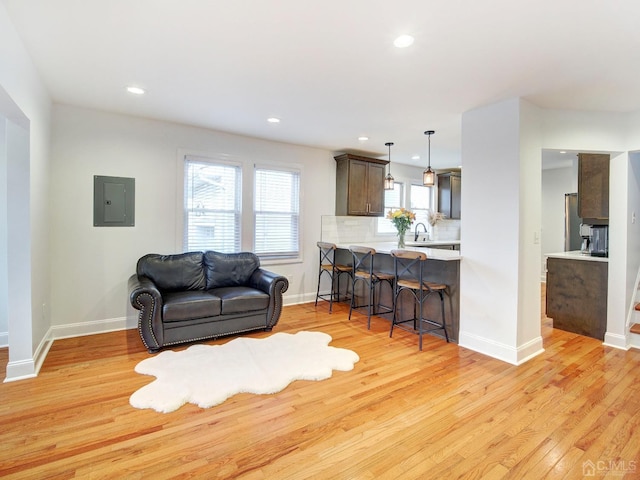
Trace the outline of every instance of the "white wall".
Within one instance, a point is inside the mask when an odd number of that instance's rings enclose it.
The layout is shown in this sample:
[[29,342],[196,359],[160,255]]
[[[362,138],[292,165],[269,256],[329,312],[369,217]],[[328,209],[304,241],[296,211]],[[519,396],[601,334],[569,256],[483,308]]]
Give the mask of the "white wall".
[[[463,116],[462,129],[462,154],[464,182],[462,192],[462,210],[465,215],[461,225],[461,266],[460,345],[517,364],[541,350],[539,306],[539,246],[534,244],[535,235],[539,233],[541,151],[539,141],[539,129],[536,109],[518,99],[513,99],[466,112]],[[534,312],[526,312],[524,307],[530,307]]]
[[[638,319],[633,308],[635,302],[640,301],[640,297],[636,288],[640,274],[640,112],[629,115],[629,125],[627,143],[629,154],[629,169],[627,177],[627,188],[628,194],[627,203],[628,207],[625,220],[627,227],[626,262],[627,269],[625,279],[626,288],[625,297],[628,309],[627,323],[636,323]],[[635,214],[635,222],[632,221],[633,214]]]
[[547,109],[542,111],[543,148],[565,150],[571,150],[595,152],[621,152],[627,149],[627,138],[629,129],[628,122],[628,116],[624,114],[595,112],[571,111]]
[[542,169],[542,184],[541,247],[541,280],[546,282],[545,259],[545,254],[560,252],[564,251],[564,223],[565,193],[577,193],[577,171],[572,167]]
[[6,136],[8,140],[7,160],[8,209],[6,229],[8,252],[7,274],[8,284],[15,287],[8,300],[18,307],[14,311],[9,304],[8,326],[9,330],[9,362],[7,366],[7,380],[34,375],[44,356],[46,333],[49,327],[49,319],[46,307],[49,303],[49,204],[48,199],[50,108],[51,104],[48,94],[28,54],[10,21],[4,5],[0,5],[0,114],[9,120]]
[[[290,277],[290,287],[285,296],[286,304],[311,300],[303,295],[315,292],[317,277],[317,242],[320,238],[321,216],[335,214],[335,160],[329,151],[261,140],[192,127],[66,106],[55,105],[53,116],[51,195],[52,218],[51,239],[52,259],[52,320],[55,337],[123,327],[127,316],[130,327],[137,317],[128,301],[127,278],[134,273],[137,259],[147,253],[176,253],[181,246],[179,221],[181,200],[177,179],[181,178],[178,155],[185,152],[216,156],[223,155],[243,163],[245,175],[252,170],[254,162],[294,163],[302,166],[302,221],[303,263],[264,265],[269,269]],[[93,175],[133,177],[136,183],[135,227],[93,227]]]
[[624,281],[626,286],[625,293],[625,301],[628,308],[627,325],[638,322],[634,308],[635,303],[640,301],[640,297],[635,287],[639,280],[640,272],[640,152],[634,151],[629,154],[628,197],[629,212],[627,210],[627,215],[631,216],[627,223],[628,227],[627,235],[626,254],[626,260],[628,267]]
[[529,102],[519,100],[519,148],[519,233],[518,256],[518,304],[516,348],[515,361],[521,362],[543,351],[540,320],[541,316],[540,283],[536,276],[541,260],[540,240],[541,234],[541,168],[542,162],[540,110]]
[[10,354],[23,361],[30,362],[33,353],[32,342],[32,324],[22,322],[32,317],[32,305],[30,296],[24,299],[24,292],[30,293],[32,289],[32,270],[24,267],[31,265],[30,201],[29,180],[29,130],[11,121],[6,121],[5,138],[7,165],[7,185],[6,192],[8,201],[7,206],[7,270],[8,288],[7,292],[8,328],[10,341],[18,337],[24,341],[12,343]]
[[627,188],[629,184],[628,178],[630,169],[627,152],[611,157],[610,164],[609,226],[608,282],[607,309],[607,326],[604,343],[623,348],[627,346],[628,329],[626,323],[630,296],[633,289],[632,285],[627,285],[627,279],[628,269],[632,266],[627,263],[627,246],[629,242],[628,234],[630,223],[627,219],[630,211],[629,198],[634,195]]
[[7,140],[6,142],[8,120],[4,115],[0,114],[0,347],[8,347],[8,318],[9,316],[8,307],[8,219],[7,169]]

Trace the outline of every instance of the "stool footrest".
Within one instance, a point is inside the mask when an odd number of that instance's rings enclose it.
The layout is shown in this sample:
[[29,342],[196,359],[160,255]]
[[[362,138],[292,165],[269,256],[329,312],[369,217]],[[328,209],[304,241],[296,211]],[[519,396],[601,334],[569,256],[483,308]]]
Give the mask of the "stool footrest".
[[340,294],[340,295],[336,292],[334,293],[329,293],[319,294],[317,295],[317,299],[323,300],[328,302],[331,301],[331,297],[333,294],[333,302],[342,302],[349,301],[351,300],[351,296],[347,294]]
[[[379,304],[381,305],[377,305],[377,309],[376,311],[375,307],[371,313],[373,315],[388,314],[392,314],[394,310],[393,307],[388,306]],[[358,309],[368,309],[369,305],[365,303],[366,304],[358,305],[354,305],[352,308],[354,311]]]
[[443,330],[447,328],[440,323],[436,321],[429,319],[424,318],[420,319],[416,318],[409,319],[398,321],[397,320],[393,322],[394,325],[405,330],[418,334],[421,332],[418,328],[408,328],[402,324],[409,323],[416,324],[421,321],[423,324],[427,324],[432,326],[436,328],[425,329],[421,329],[423,333],[435,330]]

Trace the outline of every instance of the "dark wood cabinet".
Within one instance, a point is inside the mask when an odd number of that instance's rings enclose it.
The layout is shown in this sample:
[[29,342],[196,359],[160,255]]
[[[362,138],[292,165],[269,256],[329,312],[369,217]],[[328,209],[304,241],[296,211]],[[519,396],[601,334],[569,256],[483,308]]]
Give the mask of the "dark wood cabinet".
[[603,340],[606,331],[607,321],[608,262],[599,261],[565,259],[561,258],[547,258],[546,308],[546,316],[553,319],[553,327],[579,334]]
[[438,174],[438,211],[444,214],[449,219],[461,219],[461,175],[457,172],[450,172],[448,173]]
[[582,218],[584,223],[591,224],[608,224],[609,210],[609,172],[610,156],[607,154],[585,154],[578,154],[579,163],[578,168],[578,216]]
[[344,154],[333,158],[337,161],[336,176],[336,215],[379,216],[384,216],[384,183],[385,171],[388,161],[350,154]]

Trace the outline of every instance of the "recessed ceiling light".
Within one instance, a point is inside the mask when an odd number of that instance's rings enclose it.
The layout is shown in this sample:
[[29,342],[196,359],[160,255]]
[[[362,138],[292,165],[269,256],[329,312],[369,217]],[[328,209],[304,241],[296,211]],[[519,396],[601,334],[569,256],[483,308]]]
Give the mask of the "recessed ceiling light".
[[415,155],[411,157],[413,161],[414,160],[418,160],[420,159],[420,155]]
[[145,94],[145,90],[139,87],[134,86],[130,86],[126,88],[128,92],[136,95],[141,95]]
[[562,154],[566,154],[566,151],[561,151],[558,153]]
[[280,119],[276,117],[269,117],[268,119],[267,117],[267,122],[275,124],[278,123],[280,123]]
[[404,34],[399,36],[394,40],[394,45],[398,48],[405,48],[413,44],[414,43],[414,39],[413,37],[409,35]]
[[359,136],[358,139],[360,141],[365,141],[369,140],[369,137],[367,136]]

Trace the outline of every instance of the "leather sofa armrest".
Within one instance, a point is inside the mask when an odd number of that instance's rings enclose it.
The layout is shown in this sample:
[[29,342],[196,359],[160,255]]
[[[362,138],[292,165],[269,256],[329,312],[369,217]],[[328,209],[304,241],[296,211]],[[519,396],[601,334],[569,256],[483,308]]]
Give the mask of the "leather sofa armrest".
[[288,278],[270,271],[259,268],[252,274],[249,280],[249,286],[263,291],[269,294],[270,300],[267,318],[267,323],[266,328],[271,329],[278,322],[281,312],[283,304],[283,295],[287,290],[289,285]]
[[130,294],[130,300],[133,307],[140,310],[140,306],[135,302],[138,296],[144,293],[148,293],[158,302],[162,303],[162,295],[152,280],[147,277],[134,274],[128,279],[128,287]]
[[129,278],[128,283],[131,304],[135,309],[140,310],[138,321],[138,329],[142,340],[145,346],[150,352],[158,350],[163,344],[162,312],[163,302],[161,293],[152,280],[146,277],[135,274]]
[[249,287],[261,290],[271,295],[278,282],[285,282],[277,286],[280,289],[282,289],[280,293],[284,293],[288,287],[288,279],[285,277],[264,269],[258,267],[249,279]]

